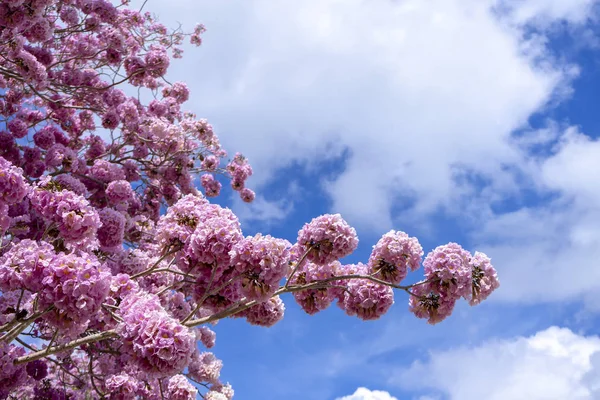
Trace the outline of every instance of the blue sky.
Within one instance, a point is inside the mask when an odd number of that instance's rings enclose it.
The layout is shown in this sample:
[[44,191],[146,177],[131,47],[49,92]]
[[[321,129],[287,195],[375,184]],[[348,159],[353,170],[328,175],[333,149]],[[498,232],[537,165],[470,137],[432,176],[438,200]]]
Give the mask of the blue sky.
[[[432,327],[408,314],[406,296],[397,292],[396,304],[382,320],[366,323],[346,316],[336,307],[309,318],[286,296],[286,318],[271,329],[252,327],[234,319],[218,323],[215,354],[224,361],[223,378],[233,384],[238,399],[320,399],[343,400],[600,399],[600,340],[598,336],[600,233],[600,119],[597,112],[600,83],[600,2],[593,0],[308,0],[289,2],[281,0],[181,0],[170,2],[151,0],[145,6],[168,25],[204,23],[208,29],[200,49],[189,49],[171,68],[169,79],[186,81],[193,92],[187,108],[210,120],[228,150],[247,154],[256,172],[249,184],[257,189],[257,200],[251,207],[224,196],[217,201],[232,207],[242,220],[245,233],[265,232],[294,241],[302,224],[325,212],[340,212],[358,231],[361,246],[347,261],[365,261],[378,238],[392,227],[418,237],[426,251],[450,241],[458,241],[467,249],[487,252],[498,270],[502,286],[486,303],[474,309],[463,303],[447,321]],[[420,279],[420,271],[407,279]]]

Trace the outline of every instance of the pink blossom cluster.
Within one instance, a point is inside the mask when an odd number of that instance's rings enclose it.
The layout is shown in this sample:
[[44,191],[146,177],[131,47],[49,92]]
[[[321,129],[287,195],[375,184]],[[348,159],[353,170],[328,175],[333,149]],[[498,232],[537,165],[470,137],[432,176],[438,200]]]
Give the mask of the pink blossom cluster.
[[195,348],[195,337],[190,329],[182,325],[165,311],[156,295],[132,292],[123,299],[119,312],[123,321],[118,325],[117,330],[124,342],[123,352],[130,357],[141,370],[150,377],[160,378],[180,373],[190,364],[192,355]]
[[476,252],[473,256],[456,243],[450,243],[446,245],[439,246],[429,253],[423,262],[426,280],[413,287],[409,303],[410,310],[419,318],[426,318],[431,325],[437,323],[448,317],[453,311],[456,301],[463,297],[472,305],[476,305],[489,296],[491,292],[499,287],[499,283],[495,269],[491,265],[490,260],[484,253]]
[[24,240],[13,246],[10,250],[0,257],[0,290],[5,291],[24,289],[36,295],[36,305],[43,310],[52,307],[51,312],[44,315],[43,320],[63,330],[64,335],[72,336],[84,332],[90,320],[99,309],[102,303],[106,298],[109,288],[109,272],[102,269],[100,264],[93,255],[82,257],[71,254],[67,255],[63,253],[56,254],[49,244],[43,243],[39,246],[36,242],[29,240]]
[[26,195],[28,190],[28,186],[25,181],[22,170],[15,166],[0,156],[0,203],[8,205],[14,204],[20,202]]
[[32,208],[51,225],[55,227],[66,245],[84,250],[96,247],[97,240],[96,233],[101,224],[100,218],[96,209],[92,207],[87,199],[69,190],[62,190],[59,184],[53,184],[49,179],[44,179],[41,184],[33,189],[29,199]]
[[22,365],[15,365],[14,362],[18,357],[24,355],[25,351],[23,347],[10,344],[0,341],[0,399],[7,398],[13,390],[17,388],[25,382],[27,378],[26,368]]
[[489,257],[483,253],[479,252],[475,252],[471,258],[469,263],[472,271],[471,290],[467,292],[464,296],[472,306],[478,304],[484,300],[495,290],[500,286],[496,270],[494,268]]
[[368,262],[369,270],[383,280],[394,284],[398,284],[406,277],[408,270],[414,271],[420,267],[421,261],[423,254],[423,250],[417,239],[413,237],[409,237],[406,233],[392,230],[384,235],[374,246]]
[[274,293],[279,286],[279,283],[288,271],[289,263],[289,247],[292,245],[286,240],[274,238],[269,235],[264,236],[258,234],[252,237],[248,237],[238,242],[231,251],[231,264],[235,266],[236,272],[241,275],[241,293],[248,298],[263,301],[269,299]]
[[[339,303],[340,307],[350,316],[356,316],[363,320],[372,320],[377,319],[387,312],[394,302],[394,295],[391,287],[365,279],[354,279],[347,281],[343,297]],[[368,271],[368,266],[359,263],[358,265],[347,267],[355,273],[362,274]]]
[[190,237],[200,222],[203,215],[205,207],[209,204],[207,200],[201,197],[189,194],[180,198],[178,202],[171,206],[164,215],[160,217],[156,227],[156,241],[160,249],[165,250],[172,246],[182,246],[187,243]]
[[191,270],[195,269],[198,264],[212,265],[212,268],[216,268],[217,274],[213,278],[218,279],[223,275],[224,269],[232,265],[231,257],[230,253],[236,244],[243,239],[240,223],[235,215],[228,209],[215,205],[209,204],[202,208],[204,212],[199,216],[200,220],[184,247],[184,253],[186,257],[186,265]]
[[308,251],[307,259],[317,264],[324,264],[329,263],[344,257],[352,253],[358,247],[358,240],[355,229],[350,226],[339,214],[325,214],[325,215],[315,218],[309,223],[305,224],[303,228],[299,231],[297,241],[301,247],[301,251]]
[[[296,301],[307,314],[312,315],[324,310],[329,307],[339,294],[339,290],[334,288],[333,284],[317,288],[293,292],[293,295]],[[341,265],[338,260],[334,262],[320,265],[310,262],[306,262],[302,264],[295,275],[291,278],[291,283],[295,285],[304,285],[313,283],[317,283],[326,279],[332,278],[341,273]],[[344,282],[337,282],[343,286]]]
[[285,305],[279,296],[274,296],[265,301],[251,307],[244,311],[242,316],[246,318],[246,321],[252,325],[267,327],[271,327],[284,318]]

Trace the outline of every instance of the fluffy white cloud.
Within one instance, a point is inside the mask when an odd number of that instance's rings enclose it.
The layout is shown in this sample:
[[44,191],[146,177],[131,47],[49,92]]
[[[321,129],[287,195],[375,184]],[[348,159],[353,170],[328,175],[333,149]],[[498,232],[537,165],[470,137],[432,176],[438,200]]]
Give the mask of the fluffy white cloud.
[[[538,191],[553,196],[553,200],[547,200],[536,206],[498,215],[489,216],[474,235],[478,248],[493,256],[493,263],[499,267],[503,286],[492,298],[497,300],[524,301],[530,302],[585,298],[588,306],[593,309],[598,309],[600,305],[595,294],[600,288],[600,270],[598,262],[600,258],[600,186],[597,181],[600,174],[600,141],[591,139],[572,128],[567,128],[553,150],[553,156],[537,161],[530,171],[531,177],[538,187]],[[551,138],[553,134],[544,136]]]
[[227,147],[244,152],[255,166],[255,185],[268,181],[276,170],[294,161],[312,167],[324,159],[339,157],[343,149],[349,150],[343,173],[323,183],[332,198],[334,211],[341,212],[352,223],[383,233],[393,222],[392,208],[399,202],[416,205],[413,211],[428,212],[440,207],[453,207],[455,197],[463,192],[454,179],[457,168],[468,168],[492,176],[500,176],[503,164],[520,162],[520,154],[507,140],[512,130],[522,125],[532,113],[544,106],[558,90],[562,90],[577,70],[557,63],[547,53],[543,34],[525,42],[522,25],[539,17],[550,23],[563,20],[579,25],[593,1],[579,1],[407,0],[402,1],[322,0],[289,1],[277,0],[234,0],[223,2],[189,0],[173,2],[149,2],[147,7],[172,26],[175,18],[188,27],[201,20],[208,28],[202,48],[188,53],[181,63],[176,64],[171,76],[187,80],[192,89],[191,108],[212,121]]
[[491,341],[475,348],[461,348],[440,352],[433,352],[425,362],[416,362],[409,368],[395,371],[390,382],[408,389],[419,390],[433,390],[449,396],[449,400],[518,400],[522,399],[537,400],[557,399],[588,400],[597,399],[600,394],[598,390],[600,381],[600,363],[598,358],[600,349],[600,338],[593,336],[587,337],[578,335],[565,328],[552,327],[529,337],[520,337],[513,340]]
[[509,10],[514,21],[521,23],[532,22],[532,21],[538,25],[547,25],[558,19],[563,19],[572,23],[580,23],[592,17],[592,9],[596,0],[498,0],[497,5],[501,8]]
[[389,393],[385,391],[373,390],[373,391],[363,387],[356,389],[354,394],[342,397],[337,398],[336,400],[399,400],[395,397],[394,397]]
[[597,181],[600,176],[600,141],[591,139],[574,128],[566,130],[560,141],[556,154],[543,162],[542,167],[542,177],[547,186],[566,194],[578,205],[586,208],[600,206],[600,186]]

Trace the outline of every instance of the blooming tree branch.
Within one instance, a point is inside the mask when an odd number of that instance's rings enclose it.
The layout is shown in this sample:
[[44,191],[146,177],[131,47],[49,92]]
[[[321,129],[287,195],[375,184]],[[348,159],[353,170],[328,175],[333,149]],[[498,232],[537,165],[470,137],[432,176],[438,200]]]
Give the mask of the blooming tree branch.
[[[347,314],[367,321],[381,317],[394,303],[394,290],[407,293],[410,312],[434,325],[449,316],[461,297],[476,306],[499,286],[496,272],[485,253],[470,253],[455,243],[439,246],[425,256],[417,239],[399,231],[389,231],[378,241],[366,263],[345,264],[341,261],[359,246],[356,231],[338,214],[319,215],[300,229],[294,243],[267,235],[244,236],[238,218],[232,211],[208,200],[220,194],[225,180],[244,202],[253,202],[255,193],[245,185],[253,170],[243,154],[227,155],[208,121],[182,109],[190,94],[184,82],[171,83],[164,77],[172,59],[181,58],[184,39],[200,46],[204,27],[200,24],[190,33],[168,29],[148,13],[128,8],[128,0],[116,5],[107,0],[8,0],[0,2],[0,399],[40,399],[135,398],[231,400],[234,390],[220,379],[221,361],[211,351],[217,336],[208,325],[224,318],[243,318],[250,324],[269,327],[283,319],[285,294],[311,316],[335,303]],[[424,280],[405,286],[401,281],[423,264]],[[125,94],[132,89],[150,94],[150,102]]]

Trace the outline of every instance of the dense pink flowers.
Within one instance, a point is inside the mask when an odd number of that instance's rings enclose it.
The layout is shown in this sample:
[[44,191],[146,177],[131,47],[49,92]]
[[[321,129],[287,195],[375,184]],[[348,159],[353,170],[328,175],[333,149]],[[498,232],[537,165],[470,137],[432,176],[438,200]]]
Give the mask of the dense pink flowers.
[[4,203],[10,205],[21,201],[26,195],[28,190],[28,186],[23,177],[22,170],[16,167],[11,163],[0,156],[0,203]]
[[440,322],[449,316],[453,311],[457,298],[453,297],[446,297],[438,292],[436,285],[431,285],[428,283],[420,283],[412,289],[412,294],[409,299],[409,309],[419,318],[427,319],[430,324],[435,324]]
[[46,270],[50,269],[55,257],[54,247],[45,242],[38,243],[34,241],[26,239],[13,246],[4,254],[0,258],[0,291],[5,292],[24,288],[34,293],[39,292],[44,287],[43,280],[47,274]]
[[247,188],[242,188],[244,189],[240,190],[240,197],[243,201],[248,203],[252,202],[255,198],[255,194],[251,189]]
[[394,284],[398,284],[406,277],[408,270],[414,271],[420,267],[421,259],[423,255],[423,250],[417,239],[409,237],[406,233],[392,230],[384,235],[382,237],[373,248],[368,264],[370,272],[383,280]]
[[263,301],[269,298],[276,290],[281,279],[286,275],[289,265],[289,248],[291,244],[284,240],[271,237],[270,235],[264,236],[258,234],[253,237],[247,237],[236,244],[231,252],[231,262],[235,267],[237,272],[242,275],[241,284],[241,292],[250,299],[254,299]]
[[196,352],[193,357],[193,359],[188,368],[189,374],[192,378],[199,382],[218,383],[221,371],[223,365],[222,361],[216,358],[213,353],[209,352],[201,353]]
[[282,319],[284,315],[285,307],[279,296],[275,296],[266,301],[253,306],[244,311],[243,315],[250,324],[266,327],[271,327]]
[[126,220],[124,216],[119,212],[110,208],[105,208],[100,210],[99,214],[101,225],[97,232],[99,242],[103,249],[110,249],[122,245]]
[[219,163],[219,159],[213,155],[210,155],[203,160],[201,165],[202,167],[205,171],[214,172],[218,167]]
[[[345,310],[348,315],[357,317],[364,320],[372,320],[380,318],[384,314],[385,314],[394,302],[394,295],[391,287],[365,279],[353,279],[346,282],[346,286],[339,303],[340,307]],[[345,269],[355,274],[365,274],[368,270],[367,266],[360,263],[356,265],[345,266]]]
[[222,185],[216,180],[212,174],[204,174],[201,178],[201,184],[205,191],[205,195],[208,197],[215,197],[219,195]]
[[117,330],[124,341],[123,351],[130,356],[137,367],[150,377],[161,378],[182,372],[191,361],[195,346],[195,336],[190,329],[182,325],[176,320],[169,316],[155,295],[141,293],[131,293],[123,299],[120,308],[120,312],[123,322],[118,325]]
[[[332,302],[337,296],[338,288],[333,288],[335,281],[326,286],[321,287],[292,292],[296,301],[307,314],[312,315],[324,310],[330,306]],[[335,277],[341,270],[341,265],[337,260],[331,263],[320,265],[309,262],[305,262],[298,270],[290,282],[296,285],[303,285],[310,284]]]
[[185,376],[181,375],[175,375],[168,380],[168,384],[167,388],[168,394],[168,398],[172,400],[196,400],[198,391],[188,380]]
[[27,377],[24,365],[16,365],[13,363],[15,359],[25,354],[25,350],[23,347],[17,346],[0,341],[0,398],[5,398],[10,394],[12,390],[18,387],[24,383]]
[[55,191],[53,186],[50,181],[46,181],[42,185],[34,189],[30,197],[31,205],[36,211],[50,222],[55,224],[61,236],[67,245],[82,248],[96,247],[96,233],[101,224],[99,214],[89,203],[84,197],[68,190],[63,190]]
[[[197,268],[204,268],[200,264],[210,265],[217,269],[214,279],[219,279],[225,268],[232,264],[230,252],[237,243],[243,238],[239,222],[236,216],[228,209],[213,205],[209,205],[203,207],[203,211],[197,224],[184,249],[184,253],[188,259],[184,262],[190,270]],[[206,275],[206,279],[210,278]]]
[[483,253],[479,252],[475,252],[469,263],[472,270],[472,275],[471,290],[464,295],[471,305],[476,305],[487,298],[491,293],[500,286],[496,271],[491,264],[491,260]]
[[116,205],[122,203],[128,202],[134,197],[134,193],[129,182],[125,180],[117,180],[110,182],[107,186],[106,191],[106,195],[108,199],[111,204]]
[[61,327],[69,332],[79,333],[85,329],[88,322],[100,308],[102,303],[108,295],[110,284],[110,273],[103,269],[94,256],[81,257],[71,254],[67,255],[60,253],[55,256],[43,272],[42,287],[38,293],[38,301],[42,307],[55,306],[57,313],[48,314],[49,321],[54,325]]
[[471,305],[476,305],[489,296],[493,290],[499,287],[499,283],[495,269],[491,265],[490,260],[485,254],[478,252],[473,256],[456,243],[451,243],[438,247],[428,254],[424,262],[426,281],[421,282],[412,288],[412,294],[409,300],[409,308],[418,318],[426,318],[430,324],[438,323],[450,315],[457,301],[462,297],[468,300]]
[[167,213],[162,216],[158,222],[156,231],[157,231],[156,241],[161,248],[167,248],[174,245],[182,245],[187,242],[194,231],[200,222],[205,210],[209,203],[206,199],[200,196],[190,194],[183,197],[176,203],[168,209]]
[[235,190],[242,190],[245,186],[245,181],[252,175],[253,171],[247,160],[244,156],[237,152],[232,161],[226,166],[226,169],[230,174],[232,178],[232,188]]
[[120,373],[108,377],[105,382],[106,391],[110,394],[111,399],[125,400],[130,399],[136,399],[136,394],[140,391],[140,387],[143,383],[126,373]]
[[439,246],[428,254],[423,263],[424,267],[425,277],[429,280],[437,287],[437,291],[447,298],[458,298],[468,294],[471,286],[472,271],[469,263],[471,256],[469,252],[465,250],[459,245],[455,243],[450,243],[446,245]]
[[216,337],[216,333],[209,328],[205,326],[201,326],[203,327],[198,328],[198,333],[199,339],[206,348],[211,348],[215,345]]
[[351,254],[355,250],[358,245],[358,239],[355,230],[346,223],[342,218],[340,214],[327,214],[313,219],[310,223],[306,224],[299,232],[297,241],[302,247],[303,252],[308,250],[307,259],[317,264],[326,264]]

